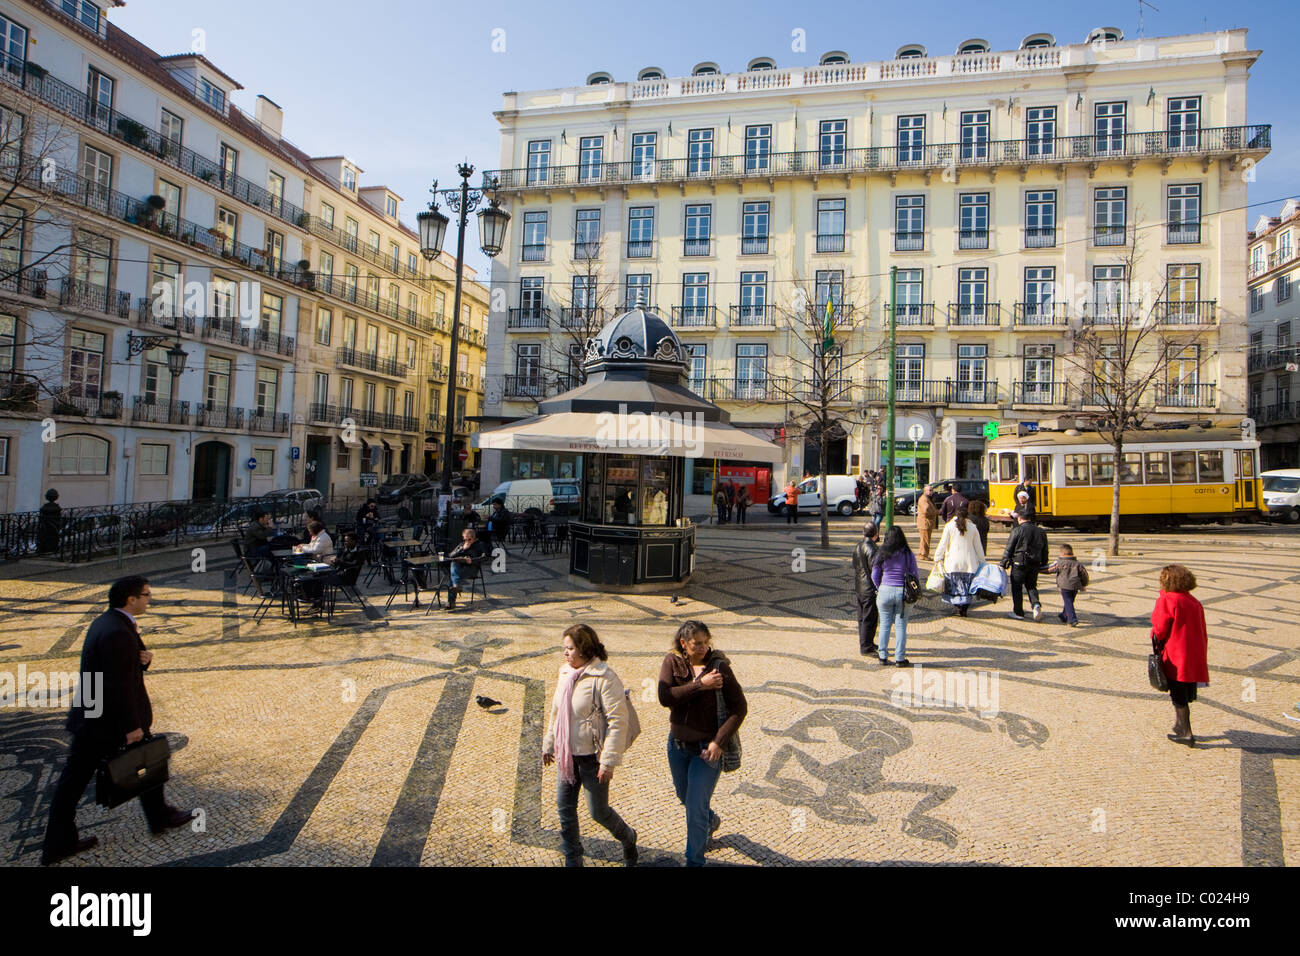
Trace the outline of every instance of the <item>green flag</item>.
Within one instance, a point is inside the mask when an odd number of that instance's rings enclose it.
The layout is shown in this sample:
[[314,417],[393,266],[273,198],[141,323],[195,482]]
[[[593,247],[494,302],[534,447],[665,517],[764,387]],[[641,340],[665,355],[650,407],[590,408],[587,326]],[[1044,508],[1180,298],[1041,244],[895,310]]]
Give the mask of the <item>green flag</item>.
[[826,304],[823,326],[823,339],[822,348],[824,353],[829,353],[834,347],[835,343],[833,335],[833,328],[834,306],[832,297],[828,297]]

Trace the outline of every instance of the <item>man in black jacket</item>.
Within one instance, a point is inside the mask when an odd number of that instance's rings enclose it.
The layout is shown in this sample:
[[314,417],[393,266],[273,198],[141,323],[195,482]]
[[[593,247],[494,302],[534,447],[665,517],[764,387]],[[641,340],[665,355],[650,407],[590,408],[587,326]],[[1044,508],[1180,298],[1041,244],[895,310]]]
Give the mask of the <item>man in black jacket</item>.
[[1042,620],[1042,611],[1037,588],[1038,572],[1049,564],[1047,535],[1032,519],[1030,515],[1017,510],[1014,514],[1017,525],[1011,534],[1000,563],[1003,568],[1010,569],[1013,609],[1008,615],[1020,619],[1024,619],[1023,596],[1027,591],[1035,621]]
[[874,654],[877,650],[875,639],[879,622],[879,615],[876,603],[877,592],[871,576],[872,565],[878,550],[878,530],[875,522],[867,522],[864,526],[862,539],[855,548],[852,557],[856,598],[858,605],[858,617],[860,652],[864,656]]
[[940,524],[945,524],[954,517],[964,507],[968,507],[970,501],[958,489],[956,485],[950,482],[945,486],[949,494],[945,499],[940,509]]
[[462,533],[462,543],[446,557],[450,581],[448,588],[448,610],[454,610],[463,579],[470,581],[479,574],[483,573],[482,562],[488,555],[488,550],[484,542],[478,540],[476,531],[472,528],[465,528]]
[[[136,618],[148,609],[152,593],[145,577],[132,576],[117,581],[109,590],[109,609],[92,623],[83,648],[80,674],[101,674],[102,706],[88,713],[83,700],[72,706],[67,727],[74,734],[67,760],[52,801],[41,862],[44,866],[96,846],[97,837],[79,839],[75,823],[75,808],[101,761],[126,745],[142,740],[149,732],[153,714],[143,678],[153,656],[140,639]],[[189,822],[195,814],[168,806],[161,786],[139,796],[151,830],[156,834]]]

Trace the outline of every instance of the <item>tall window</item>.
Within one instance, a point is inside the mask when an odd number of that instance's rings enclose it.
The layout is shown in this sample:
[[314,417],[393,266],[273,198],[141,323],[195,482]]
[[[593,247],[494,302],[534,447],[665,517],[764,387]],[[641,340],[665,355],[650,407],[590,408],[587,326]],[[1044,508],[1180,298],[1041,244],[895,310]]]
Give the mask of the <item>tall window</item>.
[[770,164],[772,128],[770,125],[756,125],[746,127],[745,136],[745,168],[747,172],[764,171],[768,169]]
[[603,155],[603,136],[592,136],[580,138],[579,163],[579,182],[599,181],[602,175]]
[[357,174],[355,169],[345,165],[342,169],[342,185],[344,189],[355,192],[357,184]]
[[231,319],[235,316],[237,303],[237,284],[232,280],[217,276],[212,277],[212,300],[211,311],[212,317],[218,320],[216,324],[218,328],[232,329],[233,325],[220,320]]
[[958,249],[987,249],[989,244],[989,193],[970,193],[959,196],[959,220]]
[[268,229],[266,233],[265,246],[268,268],[273,271],[278,271],[282,268],[283,250],[283,236],[276,231]]
[[166,148],[169,155],[174,158],[178,156],[182,146],[183,136],[183,119],[177,115],[165,109],[161,110],[160,132]]
[[683,274],[681,315],[683,324],[694,325],[706,324],[709,316],[708,309],[708,273]]
[[280,215],[282,210],[284,197],[285,181],[284,177],[274,172],[268,172],[267,189],[271,203],[270,210],[273,215]]
[[26,119],[25,114],[10,110],[0,106],[0,168],[15,174],[22,161],[22,150]]
[[233,253],[238,234],[238,213],[223,207],[217,206],[215,227],[222,237],[222,252]]
[[166,349],[162,348],[156,348],[145,351],[142,357],[142,381],[145,403],[165,405],[172,401],[171,386],[171,378],[168,367]]
[[1192,407],[1203,404],[1199,393],[1200,347],[1196,345],[1189,345],[1170,350],[1167,368],[1166,404],[1179,407]]
[[101,392],[103,370],[105,337],[101,334],[72,328],[69,335],[69,373],[67,393],[73,397],[98,398]]
[[899,163],[919,163],[923,161],[925,149],[925,115],[912,115],[910,116],[899,116],[897,120],[897,150]]
[[817,206],[817,227],[816,248],[817,252],[844,252],[845,245],[846,199],[820,199]]
[[925,346],[921,344],[898,344],[895,350],[895,363],[896,395],[900,401],[920,401],[922,397],[924,378]]
[[62,7],[65,13],[74,18],[79,19],[82,24],[98,34],[99,29],[101,12],[100,7],[88,0],[62,0]]
[[1029,325],[1053,323],[1055,287],[1055,267],[1026,267],[1024,271],[1024,300],[1022,322]]
[[350,412],[354,405],[354,379],[350,378],[342,378],[340,381],[339,404],[340,410]]
[[956,398],[959,403],[979,403],[987,400],[987,381],[986,376],[988,347],[984,345],[959,345],[957,367],[957,394]]
[[1053,400],[1055,346],[1051,344],[1025,344],[1023,352],[1023,365],[1022,400],[1027,403],[1049,403]]
[[895,251],[921,251],[924,247],[925,196],[896,196],[895,201]]
[[913,269],[909,270],[899,270],[897,274],[897,297],[896,312],[898,324],[918,324],[922,321],[923,285],[923,270]]
[[1124,266],[1093,266],[1093,277],[1094,313],[1096,321],[1104,323],[1116,323],[1127,311],[1127,291]]
[[764,254],[768,253],[768,246],[770,223],[770,202],[744,202],[742,212],[742,234],[741,255]]
[[164,179],[158,179],[158,194],[164,201],[163,212],[165,218],[170,220],[170,224],[174,226],[181,214],[181,187]]
[[708,255],[710,250],[711,224],[712,207],[708,204],[694,204],[685,206],[685,235],[683,255],[692,256]]
[[821,168],[842,166],[846,159],[847,133],[847,120],[829,120],[820,122],[819,131],[819,159]]
[[740,277],[740,302],[738,310],[738,325],[755,325],[766,324],[767,314],[767,272],[741,272]]
[[542,211],[524,212],[523,223],[523,243],[521,257],[523,261],[544,261],[545,253],[548,229],[548,212]]
[[357,291],[359,279],[359,269],[354,263],[346,263],[344,267],[344,277],[343,288],[344,296],[350,301],[355,302],[357,298]]
[[639,258],[651,256],[653,251],[654,225],[654,207],[633,207],[629,209],[627,252],[627,258]]
[[714,129],[693,129],[688,132],[688,175],[709,175],[712,171],[712,165],[714,134]]
[[25,211],[20,207],[4,203],[0,208],[0,276],[10,278],[21,270],[23,259],[23,244],[25,233]]
[[15,369],[17,316],[0,314],[0,373],[6,373]]
[[1094,193],[1094,244],[1098,246],[1126,245],[1126,187],[1096,189]]
[[1199,301],[1200,295],[1200,266],[1196,264],[1172,264],[1167,267],[1166,301],[1167,321],[1179,323],[1197,323],[1200,317]]
[[989,129],[989,111],[973,111],[960,113],[960,157],[962,161],[980,161],[988,158]]
[[1168,148],[1172,150],[1187,149],[1196,149],[1199,145],[1201,97],[1184,97],[1182,98],[1170,98],[1167,105],[1168,117]]
[[332,326],[332,312],[328,309],[321,308],[317,310],[316,323],[316,342],[321,345],[326,346],[330,346]]
[[575,235],[573,259],[594,259],[600,255],[600,217],[601,211],[597,209],[578,209],[575,214]]
[[985,325],[988,319],[988,305],[987,301],[988,283],[988,268],[964,268],[958,270],[958,303],[956,321],[958,325]]
[[1096,103],[1094,114],[1095,151],[1099,154],[1123,152],[1126,129],[1126,114],[1127,104],[1122,102]]
[[626,279],[625,308],[629,309],[638,308],[648,308],[652,307],[651,284],[651,274],[629,274]]
[[1167,241],[1171,244],[1199,243],[1201,229],[1200,216],[1201,188],[1199,184],[1180,184],[1167,186]]
[[5,71],[14,76],[21,76],[25,68],[25,57],[27,41],[27,29],[0,15],[0,63]]
[[256,399],[257,415],[262,416],[275,416],[278,404],[279,369],[274,367],[258,366],[256,382]]
[[540,391],[541,347],[538,343],[525,343],[517,346],[516,371],[517,383],[521,390],[527,389],[526,394],[532,395]]
[[198,85],[198,95],[201,100],[220,112],[225,112],[225,92],[205,78],[200,77]]
[[632,141],[632,175],[636,177],[652,178],[654,174],[657,140],[657,133],[650,132],[633,134]]
[[1040,248],[1056,246],[1056,209],[1057,195],[1055,190],[1034,190],[1026,193],[1025,208],[1025,246],[1029,248]]
[[335,220],[335,210],[333,206],[322,201],[321,206],[321,220],[327,229],[333,229]]
[[1050,156],[1054,154],[1054,148],[1056,132],[1056,107],[1040,107],[1026,109],[1026,151],[1028,156]]
[[691,389],[698,392],[703,390],[707,377],[707,344],[703,343],[696,344],[692,343],[683,346],[688,354],[689,366],[689,379],[688,384]]
[[83,232],[78,235],[73,257],[73,278],[86,292],[107,293],[111,258],[111,240],[105,237]]
[[735,387],[738,399],[763,398],[766,388],[768,345],[764,344],[737,344],[736,349],[736,376]]
[[836,314],[844,307],[844,274],[842,270],[819,270],[814,273],[814,295],[817,320],[821,320],[825,316],[828,302]]
[[233,188],[238,168],[238,151],[223,142],[220,146],[219,160],[221,171],[221,187],[228,190]]
[[528,142],[527,167],[527,185],[545,184],[549,181],[549,175],[551,144],[548,140]]
[[[328,373],[315,372],[314,375],[313,396],[312,401],[316,406],[322,407],[328,404],[329,386],[329,377]],[[322,410],[318,408],[318,412]]]
[[173,317],[181,315],[181,266],[179,262],[155,255],[152,260],[150,291],[151,302],[150,307],[154,317]]
[[114,83],[112,79],[93,67],[89,67],[87,81],[88,121],[104,130],[109,127],[112,110]]
[[598,288],[595,276],[581,275],[572,277],[571,292],[571,301],[575,316],[589,317],[598,306]]
[[279,336],[282,326],[283,298],[265,291],[262,294],[260,330],[263,336]]
[[357,319],[353,316],[345,316],[343,320],[343,347],[348,350],[355,350],[357,345]]
[[530,319],[539,319],[543,314],[543,303],[544,281],[543,277],[526,277],[520,279],[520,308],[525,318]]
[[81,174],[83,179],[87,181],[87,198],[101,209],[106,209],[112,177],[112,157],[107,154],[88,145],[83,145]]

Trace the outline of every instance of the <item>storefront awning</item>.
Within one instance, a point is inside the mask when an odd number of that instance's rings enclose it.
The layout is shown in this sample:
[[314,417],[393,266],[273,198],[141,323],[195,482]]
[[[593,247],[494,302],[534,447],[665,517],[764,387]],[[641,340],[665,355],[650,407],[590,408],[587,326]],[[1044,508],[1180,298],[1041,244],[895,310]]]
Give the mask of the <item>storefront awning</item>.
[[783,460],[783,451],[779,446],[725,423],[704,421],[690,415],[656,413],[559,412],[526,419],[500,428],[481,431],[474,437],[473,446],[482,449],[540,451],[576,451],[638,456],[660,456],[777,462]]

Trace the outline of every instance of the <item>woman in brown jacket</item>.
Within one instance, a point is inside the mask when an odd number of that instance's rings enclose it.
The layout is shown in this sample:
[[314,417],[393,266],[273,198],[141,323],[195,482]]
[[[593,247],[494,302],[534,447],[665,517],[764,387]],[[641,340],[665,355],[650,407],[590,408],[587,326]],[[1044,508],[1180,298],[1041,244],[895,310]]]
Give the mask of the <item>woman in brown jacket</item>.
[[[747,701],[726,657],[711,648],[711,635],[705,623],[686,620],[675,634],[672,649],[661,665],[658,686],[659,703],[670,709],[670,734],[667,747],[668,762],[679,801],[686,807],[688,833],[686,851],[687,866],[703,866],[705,851],[711,835],[722,823],[709,805],[721,771],[722,748],[739,727],[747,712]],[[720,721],[719,697],[728,715]]]

